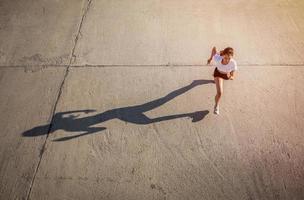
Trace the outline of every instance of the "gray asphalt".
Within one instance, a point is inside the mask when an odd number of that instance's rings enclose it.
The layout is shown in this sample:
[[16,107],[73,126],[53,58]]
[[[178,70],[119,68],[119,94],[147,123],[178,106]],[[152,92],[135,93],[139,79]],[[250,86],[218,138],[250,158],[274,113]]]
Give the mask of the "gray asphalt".
[[[161,199],[171,200],[197,199],[304,200],[304,57],[304,2],[299,0],[287,1],[226,1],[222,0],[210,1],[191,0],[182,2],[177,0],[117,1],[77,0],[55,1],[31,0],[24,2],[13,0],[1,0],[0,6],[0,199],[104,199],[108,200]],[[221,49],[227,46],[234,46],[239,69],[234,81],[224,81],[224,91],[220,107],[220,115],[213,115],[215,88],[212,75],[214,67],[205,65],[213,45]]]

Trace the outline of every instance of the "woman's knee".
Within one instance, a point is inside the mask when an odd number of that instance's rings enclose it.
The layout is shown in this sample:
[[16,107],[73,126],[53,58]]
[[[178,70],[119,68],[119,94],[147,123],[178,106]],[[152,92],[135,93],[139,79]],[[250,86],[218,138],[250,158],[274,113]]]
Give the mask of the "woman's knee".
[[223,95],[223,91],[219,90],[221,91],[217,91],[217,96],[220,97]]

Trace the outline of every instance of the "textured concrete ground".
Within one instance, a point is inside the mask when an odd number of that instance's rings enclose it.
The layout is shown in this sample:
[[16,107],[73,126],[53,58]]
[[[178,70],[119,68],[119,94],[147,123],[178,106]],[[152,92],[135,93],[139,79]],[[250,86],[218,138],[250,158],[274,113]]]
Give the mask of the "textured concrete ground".
[[[0,199],[104,199],[108,200],[127,199],[165,199],[169,200],[200,199],[274,199],[299,200],[304,199],[304,73],[304,2],[299,0],[255,1],[226,1],[222,0],[210,1],[146,0],[101,1],[93,0],[55,1],[31,0],[23,2],[15,0],[2,0],[0,6]],[[213,45],[223,48],[229,45],[235,48],[239,69],[235,80],[224,82],[224,94],[221,104],[221,113],[218,117],[212,113],[215,88],[212,78],[213,67],[204,65]]]

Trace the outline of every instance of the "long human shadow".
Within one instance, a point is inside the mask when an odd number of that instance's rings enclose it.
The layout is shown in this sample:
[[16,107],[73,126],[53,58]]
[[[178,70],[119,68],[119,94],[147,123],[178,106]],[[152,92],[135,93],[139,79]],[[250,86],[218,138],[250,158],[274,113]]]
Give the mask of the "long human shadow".
[[69,132],[85,132],[80,134],[72,136],[62,137],[53,141],[65,141],[82,136],[95,133],[107,129],[104,127],[91,127],[97,124],[110,120],[115,119],[119,119],[126,122],[142,125],[154,123],[163,121],[186,117],[192,118],[192,122],[196,122],[201,120],[210,112],[207,110],[173,115],[163,116],[151,119],[144,114],[146,112],[154,109],[166,103],[176,97],[184,93],[197,86],[210,83],[214,83],[214,80],[195,80],[190,84],[186,86],[173,91],[165,96],[155,100],[139,105],[117,108],[105,111],[105,112],[94,115],[81,118],[76,118],[79,117],[73,114],[78,113],[86,113],[95,112],[95,110],[78,110],[63,112],[56,113],[53,117],[52,123],[35,127],[22,133],[22,136],[27,137],[31,137],[49,134],[58,130],[63,130]]

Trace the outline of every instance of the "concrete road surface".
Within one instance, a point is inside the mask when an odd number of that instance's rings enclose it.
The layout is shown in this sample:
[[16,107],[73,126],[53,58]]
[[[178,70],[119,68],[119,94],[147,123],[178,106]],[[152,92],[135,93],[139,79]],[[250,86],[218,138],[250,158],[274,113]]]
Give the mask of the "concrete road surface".
[[[304,2],[300,0],[207,1],[197,0],[184,1],[174,0],[128,0],[118,1],[76,0],[57,1],[35,0],[24,1],[12,0],[1,0],[0,6],[0,199],[30,199],[37,200],[44,199],[167,200],[227,200],[304,200],[304,56]],[[213,45],[219,49],[229,46],[234,47],[239,68],[234,81],[224,81],[224,93],[221,102],[220,115],[213,115],[215,88],[212,75],[214,67],[205,65]]]

